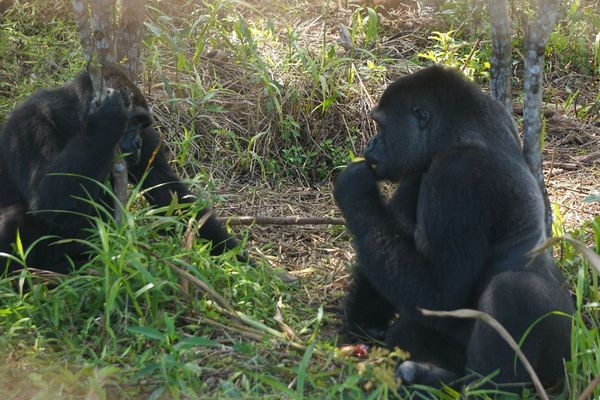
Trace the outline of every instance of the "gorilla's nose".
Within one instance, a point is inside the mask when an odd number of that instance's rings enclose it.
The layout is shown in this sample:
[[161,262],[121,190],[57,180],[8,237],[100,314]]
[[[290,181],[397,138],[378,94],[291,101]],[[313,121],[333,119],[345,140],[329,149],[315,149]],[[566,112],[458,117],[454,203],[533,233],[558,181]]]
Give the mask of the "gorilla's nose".
[[139,135],[134,139],[133,144],[134,147],[137,151],[139,157],[140,150],[142,146],[142,139]]

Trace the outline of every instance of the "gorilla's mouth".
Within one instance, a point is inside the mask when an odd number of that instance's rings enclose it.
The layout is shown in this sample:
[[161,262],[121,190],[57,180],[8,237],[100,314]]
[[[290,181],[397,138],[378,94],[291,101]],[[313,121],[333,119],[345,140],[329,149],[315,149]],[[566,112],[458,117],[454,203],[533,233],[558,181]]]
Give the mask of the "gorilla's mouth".
[[378,164],[377,160],[375,160],[369,157],[365,157],[365,160],[371,169],[374,171],[377,169],[378,165]]
[[121,147],[121,153],[123,153],[126,161],[129,166],[133,166],[138,164],[141,157],[141,151],[140,149],[136,149],[127,151],[124,151]]

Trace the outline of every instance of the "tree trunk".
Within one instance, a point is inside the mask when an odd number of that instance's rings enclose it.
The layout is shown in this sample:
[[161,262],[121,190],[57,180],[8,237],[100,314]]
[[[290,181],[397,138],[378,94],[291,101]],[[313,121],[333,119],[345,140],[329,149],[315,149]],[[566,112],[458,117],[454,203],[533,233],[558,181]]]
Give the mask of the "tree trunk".
[[[117,31],[115,21],[116,0],[72,0],[75,19],[80,36],[84,55],[88,63],[88,70],[90,74],[96,95],[96,100],[100,102],[104,99],[105,89],[101,71],[103,63],[110,62],[124,61],[132,81],[136,81],[140,55],[142,29],[145,12],[144,0],[121,0],[121,7],[120,28],[118,32],[118,43],[115,43],[115,32]],[[123,208],[128,199],[127,187],[128,183],[127,164],[116,148],[115,153],[115,161],[112,172],[114,190],[117,200],[114,209],[114,216],[117,223],[122,222]]]
[[552,234],[552,213],[545,184],[542,166],[541,144],[542,121],[541,106],[542,106],[544,54],[547,41],[560,13],[561,0],[546,0],[541,2],[537,17],[533,23],[526,26],[526,34],[524,46],[524,92],[523,128],[524,132],[523,145],[523,153],[530,169],[537,181],[545,200],[545,213],[546,231],[549,238]]
[[92,12],[91,25],[94,45],[96,54],[100,63],[107,62],[115,63],[116,59],[114,36],[115,28],[114,12],[115,6],[115,0],[91,0],[91,8]]
[[506,0],[487,0],[488,9],[490,17],[492,30],[492,48],[491,65],[490,94],[504,105],[508,112],[512,114],[512,91],[511,87],[512,67],[512,30]]
[[125,65],[132,81],[136,82],[138,74],[143,26],[145,14],[145,0],[123,0],[121,3],[121,11],[120,28],[117,34],[117,59]]

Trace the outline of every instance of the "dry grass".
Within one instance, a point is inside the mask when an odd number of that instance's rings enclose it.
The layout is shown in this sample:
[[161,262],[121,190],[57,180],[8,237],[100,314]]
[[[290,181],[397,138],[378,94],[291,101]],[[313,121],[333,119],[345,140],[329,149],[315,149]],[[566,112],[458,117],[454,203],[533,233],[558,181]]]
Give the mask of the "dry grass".
[[[226,141],[213,137],[209,132],[218,129],[233,131],[237,137],[250,138],[261,132],[267,133],[254,142],[252,150],[262,157],[279,150],[282,145],[278,140],[280,127],[275,114],[264,109],[262,102],[264,98],[258,87],[248,84],[249,69],[248,65],[232,64],[226,51],[210,49],[210,56],[205,56],[199,70],[203,87],[211,87],[219,82],[221,89],[213,100],[228,111],[199,116],[197,120],[186,112],[184,104],[178,104],[177,109],[167,106],[164,92],[158,78],[148,71],[145,84],[157,118],[171,142],[177,138],[183,126],[195,124],[200,135],[192,158],[203,161],[204,172],[215,182],[216,192],[224,198],[218,208],[219,216],[340,216],[330,194],[335,170],[327,181],[313,181],[310,176],[293,175],[292,179],[271,183],[261,180],[255,163],[233,158]],[[387,35],[380,47],[372,50],[399,61],[396,65],[389,65],[387,74],[376,79],[361,80],[358,68],[357,73],[360,83],[352,95],[338,100],[326,113],[293,109],[293,103],[284,97],[283,104],[284,114],[297,115],[307,140],[317,143],[325,138],[334,138],[339,144],[354,131],[353,151],[359,154],[375,128],[367,115],[387,84],[396,77],[418,68],[405,60],[426,46],[428,33],[439,21],[406,5],[380,16]],[[572,112],[550,105],[552,111],[547,113],[547,133],[544,155],[545,175],[551,201],[559,206],[566,229],[576,228],[600,212],[600,203],[585,203],[584,198],[598,192],[600,155],[599,149],[600,129],[597,122],[577,120]],[[348,238],[341,229],[328,226],[254,226],[250,228],[235,228],[249,234],[250,243],[272,263],[302,278],[309,278],[319,298],[339,298],[339,290],[344,286],[353,254]],[[349,25],[353,10],[338,2],[327,6],[317,2],[307,9],[304,2],[299,9],[292,2],[280,4],[281,10],[261,6],[262,2],[255,2],[257,15],[270,15],[278,29],[290,23],[298,35],[297,43],[315,54],[320,53],[324,43],[336,43],[339,39],[339,24]],[[272,77],[283,83],[284,92],[293,90],[308,95],[313,83],[299,70]],[[582,88],[581,97],[593,98],[597,78],[570,75],[570,83]],[[559,96],[554,94],[565,84],[555,68],[546,80],[547,90],[557,101]],[[172,68],[163,69],[164,77],[174,83],[190,79]],[[260,48],[264,57],[277,56],[278,48]],[[199,171],[194,167],[183,172],[192,176]],[[340,56],[346,56],[342,48],[337,46]],[[223,159],[233,160],[226,163],[214,162]]]
[[563,221],[567,228],[576,228],[593,217],[600,214],[600,202],[588,203],[583,201],[590,195],[600,193],[600,176],[599,172],[600,162],[600,127],[598,123],[581,121],[563,116],[557,112],[552,114],[547,120],[547,138],[543,156],[546,182],[549,192],[551,202],[557,204],[562,214]]
[[[312,59],[319,60],[325,46],[334,45],[336,57],[353,66],[356,79],[351,86],[338,81],[336,88],[343,94],[325,111],[316,108],[322,99],[314,93],[315,82],[302,64],[284,66],[274,63],[263,69],[235,53],[240,46],[207,46],[194,63],[195,71],[185,71],[175,65],[174,57],[165,57],[155,64],[148,61],[140,84],[152,105],[155,118],[166,138],[173,161],[182,155],[183,142],[190,146],[183,160],[175,161],[174,166],[184,178],[193,178],[200,174],[210,182],[209,189],[217,198],[216,211],[219,216],[272,216],[341,217],[330,192],[338,169],[331,167],[329,176],[317,177],[316,171],[282,170],[279,176],[264,178],[258,160],[271,158],[284,164],[283,149],[288,145],[282,137],[282,117],[266,106],[265,83],[256,81],[259,72],[267,72],[268,79],[281,85],[281,115],[292,117],[299,125],[301,132],[299,143],[304,149],[316,151],[318,157],[332,165],[331,148],[326,151],[319,147],[325,139],[333,139],[332,148],[349,149],[358,155],[375,128],[367,115],[387,84],[395,78],[419,68],[411,59],[430,44],[428,37],[432,30],[448,31],[440,21],[408,5],[381,16],[385,35],[375,46],[363,48],[376,56],[370,59],[386,59],[385,71],[378,73],[366,69],[368,56],[347,51],[337,43],[340,38],[339,24],[350,26],[353,10],[342,2],[288,1],[249,1],[253,8],[240,5],[240,12],[249,22],[269,16],[279,38],[259,43],[257,51],[264,60],[284,58],[287,26],[293,27],[298,47],[304,49]],[[330,340],[338,334],[341,319],[337,313],[354,257],[350,239],[343,226],[313,225],[257,225],[249,227],[232,227],[240,236],[247,234],[252,257],[266,259],[272,266],[283,269],[300,280],[289,314],[305,306],[310,310],[307,319],[322,305],[327,312],[318,339]],[[598,192],[598,175],[600,127],[592,114],[587,120],[575,119],[576,109],[562,109],[559,103],[565,99],[564,84],[581,89],[580,98],[588,103],[597,97],[598,77],[564,73],[564,66],[555,65],[547,76],[545,101],[553,106],[548,114],[544,166],[551,201],[559,206],[565,227],[573,230],[600,213],[600,203],[585,203],[584,198]],[[231,351],[230,345],[240,336],[238,332],[207,317],[200,325],[209,326],[224,348],[206,350],[204,357],[214,364],[214,370],[203,373],[203,380],[211,390],[217,390],[221,381],[234,374],[239,362],[249,369],[260,368],[244,362],[246,357]],[[47,368],[11,360],[0,372],[3,382],[26,387],[31,371]],[[80,390],[104,380],[86,369],[77,375],[69,375],[69,367],[64,367],[65,377],[44,376],[40,380],[59,387],[63,380],[70,380]],[[161,1],[161,13],[173,17],[175,25],[188,22],[199,2],[188,2],[185,9],[174,3]],[[276,364],[296,365],[298,360],[282,349],[282,343],[274,344],[265,352],[278,359]],[[204,105],[195,105],[198,95],[213,88],[214,96]],[[21,63],[15,79],[29,76],[32,63]],[[181,51],[191,61],[195,48],[187,41]],[[168,45],[161,43],[157,55],[170,54]],[[184,129],[192,129],[198,137],[187,141]],[[336,75],[336,68],[323,70],[329,76]],[[210,111],[207,106],[219,106],[222,112]],[[303,98],[299,102],[292,95]]]

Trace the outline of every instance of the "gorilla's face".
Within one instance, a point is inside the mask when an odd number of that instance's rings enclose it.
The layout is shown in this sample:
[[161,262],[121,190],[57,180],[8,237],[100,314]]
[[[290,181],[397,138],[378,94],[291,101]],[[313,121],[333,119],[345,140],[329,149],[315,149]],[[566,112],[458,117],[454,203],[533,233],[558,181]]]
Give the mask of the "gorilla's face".
[[141,153],[142,141],[141,132],[152,124],[152,120],[150,114],[146,111],[142,109],[137,109],[139,110],[129,112],[129,117],[126,129],[124,134],[120,141],[119,146],[121,153],[126,154],[125,158],[128,165],[132,166],[136,165],[139,161]]
[[[114,74],[105,77],[105,82],[108,92],[116,91],[120,94],[124,106],[128,111],[128,119],[125,131],[119,143],[119,149],[122,154],[125,154],[125,160],[129,166],[136,166],[140,159],[142,144],[142,132],[152,124],[152,118],[148,110],[147,105],[138,89],[134,87],[132,83],[121,75],[112,73]],[[109,68],[109,73],[113,70]]]
[[386,180],[397,182],[404,176],[417,172],[423,168],[428,158],[427,133],[429,127],[430,117],[429,111],[424,107],[406,103],[399,94],[397,88],[392,86],[386,90],[378,106],[372,110],[371,115],[378,125],[378,134],[370,140],[364,155],[366,160],[372,167],[378,180]]

